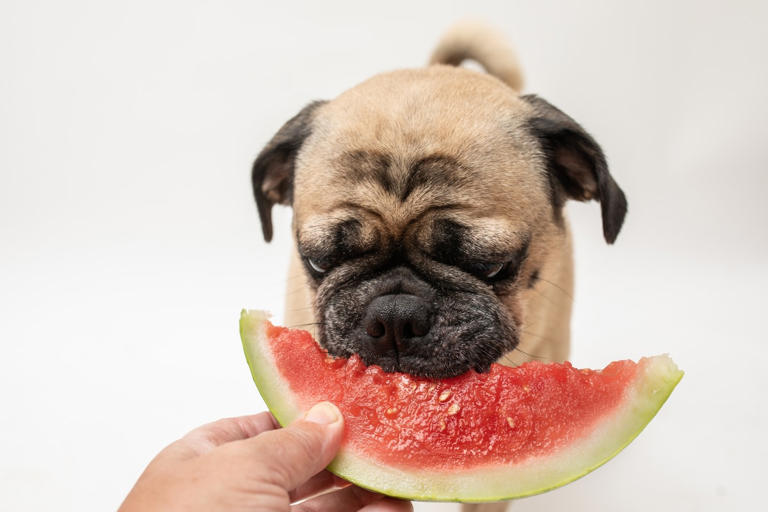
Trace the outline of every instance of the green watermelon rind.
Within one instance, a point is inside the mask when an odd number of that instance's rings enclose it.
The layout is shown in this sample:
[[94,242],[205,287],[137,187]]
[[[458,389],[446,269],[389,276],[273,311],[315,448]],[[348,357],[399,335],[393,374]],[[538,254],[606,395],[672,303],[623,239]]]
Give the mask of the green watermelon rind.
[[[657,413],[684,374],[666,354],[640,360],[637,375],[631,385],[627,387],[623,402],[606,416],[588,436],[575,441],[569,446],[549,455],[530,459],[517,465],[472,467],[466,470],[448,469],[443,473],[432,468],[428,470],[398,468],[381,464],[364,455],[358,455],[349,450],[342,450],[328,467],[331,472],[358,486],[394,497],[423,501],[491,502],[524,497],[542,493],[569,483],[587,474],[607,462],[634,440]],[[302,416],[303,412],[292,400],[293,394],[287,383],[279,374],[267,344],[266,324],[267,314],[256,310],[242,310],[240,324],[240,332],[246,357],[254,380],[268,408],[283,427]]]
[[[262,349],[267,338],[266,329],[266,322],[270,316],[265,312],[258,310],[245,310],[241,311],[240,328],[240,334],[248,365],[253,379],[267,407],[281,426],[285,426],[301,416],[302,412],[291,401],[280,398],[293,395],[280,375],[270,353]],[[275,396],[276,399],[267,399]]]

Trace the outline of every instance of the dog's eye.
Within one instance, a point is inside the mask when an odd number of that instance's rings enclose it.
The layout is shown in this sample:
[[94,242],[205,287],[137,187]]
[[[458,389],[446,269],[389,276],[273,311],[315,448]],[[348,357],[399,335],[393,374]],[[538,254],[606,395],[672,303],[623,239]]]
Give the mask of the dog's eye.
[[474,263],[470,269],[472,273],[484,279],[492,279],[500,274],[502,270],[504,270],[506,263]]
[[487,278],[492,278],[498,275],[503,269],[505,265],[504,263],[496,263],[498,264],[494,264],[488,268],[485,274],[486,279]]
[[307,263],[311,269],[319,274],[323,274],[328,271],[328,267],[322,265],[310,258],[306,258]]

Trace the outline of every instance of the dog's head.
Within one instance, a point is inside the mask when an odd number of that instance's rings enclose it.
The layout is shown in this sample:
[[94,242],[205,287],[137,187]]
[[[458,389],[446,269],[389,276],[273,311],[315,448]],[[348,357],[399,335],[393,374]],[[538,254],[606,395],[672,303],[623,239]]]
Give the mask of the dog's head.
[[433,377],[455,376],[472,368],[482,372],[516,344],[525,306],[522,293],[534,282],[553,249],[566,235],[562,209],[566,199],[600,201],[605,239],[612,244],[621,227],[626,209],[625,197],[610,175],[600,146],[572,119],[537,96],[522,96],[489,75],[454,67],[434,66],[425,69],[398,71],[374,77],[329,102],[313,102],[285,124],[257,157],[253,167],[253,186],[266,240],[272,239],[271,207],[276,204],[292,205],[294,235],[315,300],[315,316],[320,323],[319,342],[333,355],[346,357],[357,352],[367,364],[379,364],[386,370]]

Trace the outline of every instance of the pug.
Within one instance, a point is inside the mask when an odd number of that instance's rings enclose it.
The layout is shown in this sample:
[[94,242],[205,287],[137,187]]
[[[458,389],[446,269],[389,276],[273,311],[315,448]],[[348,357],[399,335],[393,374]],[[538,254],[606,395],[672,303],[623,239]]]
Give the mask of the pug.
[[[365,363],[428,378],[450,378],[472,369],[484,373],[494,363],[517,365],[527,360],[562,361],[568,357],[573,280],[572,241],[564,204],[570,199],[600,203],[603,235],[609,245],[616,240],[628,209],[625,195],[610,173],[601,147],[575,120],[539,96],[520,93],[524,81],[515,54],[500,35],[482,25],[460,24],[442,37],[427,67],[378,74],[329,101],[314,101],[285,123],[257,156],[252,169],[252,185],[265,241],[273,239],[272,208],[276,204],[292,206],[293,248],[285,317],[286,325],[310,327],[320,344],[333,356],[347,357],[357,353]],[[467,58],[478,62],[486,72],[459,67]],[[501,510],[503,505],[467,505],[465,510]]]

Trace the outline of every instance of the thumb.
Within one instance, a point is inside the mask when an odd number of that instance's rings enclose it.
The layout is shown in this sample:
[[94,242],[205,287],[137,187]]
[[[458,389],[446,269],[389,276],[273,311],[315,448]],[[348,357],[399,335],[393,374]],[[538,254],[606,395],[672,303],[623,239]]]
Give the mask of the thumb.
[[341,443],[343,431],[343,418],[337,407],[329,402],[320,402],[307,412],[304,417],[285,428],[266,432],[242,442],[250,445],[248,451],[259,466],[264,480],[279,486],[287,491],[291,491],[324,469],[334,457]]

